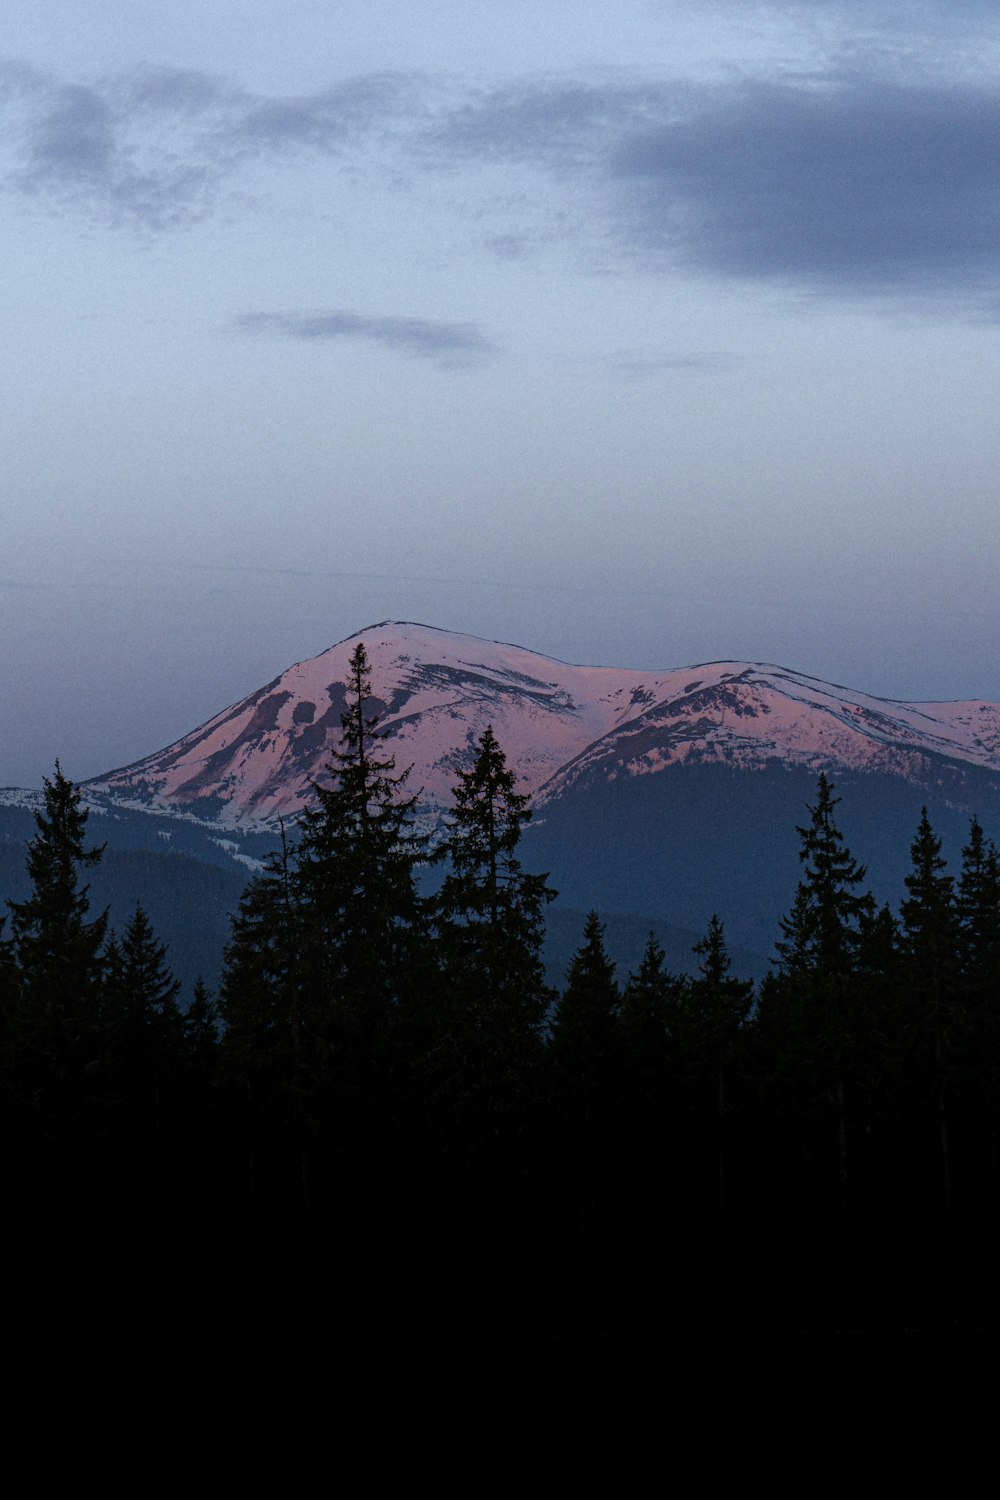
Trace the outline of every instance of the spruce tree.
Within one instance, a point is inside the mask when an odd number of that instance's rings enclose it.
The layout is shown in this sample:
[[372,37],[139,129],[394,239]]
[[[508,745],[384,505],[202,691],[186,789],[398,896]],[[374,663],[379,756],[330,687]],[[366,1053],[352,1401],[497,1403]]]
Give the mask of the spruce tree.
[[434,1003],[443,1009],[456,1065],[472,1090],[485,1090],[497,1106],[505,1092],[513,1103],[534,1060],[551,995],[545,981],[542,953],[545,907],[555,896],[544,875],[526,873],[516,855],[521,835],[531,816],[526,795],[515,792],[516,779],[490,726],[478,740],[473,768],[459,773],[447,835],[436,857],[450,866],[433,906],[442,964],[441,995]]
[[218,1005],[199,974],[195,983],[191,1002],[183,1016],[183,1027],[185,1050],[188,1066],[200,1075],[209,1076],[214,1068],[220,1042]]
[[0,1129],[8,1132],[14,1117],[16,1066],[18,1058],[19,1018],[19,977],[14,961],[13,946],[4,936],[6,918],[0,918]]
[[[638,969],[630,974],[622,991],[614,1029],[619,1075],[616,1090],[614,1133],[618,1142],[618,1183],[628,1195],[632,1211],[644,1216],[645,1232],[652,1236],[662,1232],[661,1217],[664,1210],[677,1211],[677,1180],[684,1167],[687,1145],[682,1095],[684,1081],[678,1078],[678,1026],[690,980],[667,971],[664,951],[653,932],[649,933]],[[670,1191],[661,1189],[669,1181]]]
[[823,772],[819,777],[816,804],[809,807],[810,820],[807,826],[797,828],[801,841],[799,855],[803,870],[790,916],[781,922],[783,940],[777,944],[781,968],[788,973],[819,975],[826,979],[847,974],[852,970],[857,950],[861,920],[871,909],[871,897],[859,890],[867,871],[851,856],[833,816],[840,799],[833,796],[833,787]]
[[834,816],[839,801],[825,773],[821,773],[808,824],[799,827],[801,875],[791,913],[782,921],[775,980],[762,987],[757,1028],[758,1038],[768,1034],[779,1055],[779,1085],[789,1102],[795,1097],[802,1127],[810,1114],[833,1115],[841,1217],[848,1212],[848,1138],[850,1117],[858,1113],[861,1105],[848,1096],[852,1085],[869,1075],[862,1058],[870,1033],[857,980],[857,961],[864,928],[874,915],[873,897],[861,889],[867,870],[851,856]]
[[672,1036],[676,1023],[679,997],[687,982],[666,971],[664,950],[651,930],[648,936],[639,968],[630,975],[622,992],[619,1008],[619,1025],[624,1062],[629,1077],[639,1083],[642,1093],[654,1095],[663,1090]]
[[129,1127],[160,1133],[167,1093],[176,1079],[182,1063],[183,1025],[177,1003],[180,986],[167,967],[165,946],[157,939],[144,908],[138,901],[121,940],[109,941],[102,1010],[106,1045],[116,1069]]
[[622,1143],[621,1074],[618,1023],[619,991],[604,943],[604,927],[594,911],[587,915],[582,944],[572,958],[554,1021],[548,1052],[555,1108],[555,1141],[565,1156],[557,1172],[569,1197],[568,1209],[579,1218],[579,1229],[586,1237],[597,1232],[613,1196],[623,1184],[613,1181]]
[[64,776],[57,760],[53,779],[44,779],[44,806],[33,814],[37,832],[27,847],[27,868],[32,890],[25,902],[8,901],[11,919],[11,952],[17,973],[17,1019],[15,1025],[15,1086],[22,1102],[30,1101],[45,1132],[65,1126],[76,1129],[89,1107],[96,1063],[100,1050],[99,1005],[103,972],[102,951],[107,925],[107,913],[89,920],[88,885],[81,883],[82,872],[98,863],[104,847],[85,847],[88,810],[81,805],[80,791]]
[[[428,963],[423,906],[414,876],[426,842],[413,828],[415,798],[404,793],[408,772],[396,773],[394,758],[383,753],[364,644],[360,641],[352,653],[341,742],[326,768],[326,784],[313,783],[313,801],[301,817],[298,842],[274,861],[265,878],[254,887],[235,927],[223,989],[224,1017],[238,1034],[224,1041],[237,1075],[252,1080],[284,1126],[283,1155],[295,1143],[302,1210],[309,1219],[319,1210],[321,1185],[335,1172],[343,1192],[350,1173],[360,1194],[385,1177],[392,1159],[384,1141],[398,1134],[401,1093],[398,1062],[399,1022],[424,984]],[[277,1158],[276,1176],[288,1176]]]
[[979,1201],[995,1203],[1000,1171],[1000,858],[993,842],[987,839],[977,818],[972,818],[968,843],[964,846],[956,899],[959,945],[958,1008],[961,1027],[955,1043],[963,1104],[970,1115],[969,1147],[981,1158],[977,1169]]
[[586,918],[582,944],[571,960],[564,989],[554,1018],[550,1048],[552,1060],[567,1096],[583,1108],[585,1113],[600,1112],[610,1103],[617,1075],[619,990],[614,975],[615,966],[609,958],[604,945],[605,928],[594,910]]
[[226,950],[218,1010],[223,1024],[220,1046],[220,1072],[229,1109],[243,1143],[248,1203],[256,1213],[272,1184],[294,1182],[300,1212],[308,1213],[311,1139],[318,1106],[322,1007],[320,994],[311,995],[303,981],[304,963],[301,913],[294,886],[292,858],[282,825],[280,850],[273,853],[244,890]]
[[951,1210],[953,1184],[950,1117],[956,1044],[961,1025],[957,1002],[960,932],[953,879],[941,854],[941,840],[934,834],[925,806],[911,848],[912,869],[904,880],[909,894],[901,906],[902,942],[909,988],[909,1003],[918,1089],[933,1099],[940,1171],[941,1202],[946,1214]]
[[959,961],[964,980],[978,992],[1000,991],[1000,860],[995,844],[986,838],[978,818],[971,819],[969,840],[962,852],[963,861],[957,889],[956,913],[959,933]]
[[728,1096],[731,1071],[743,1030],[748,1020],[753,1002],[753,984],[733,978],[722,922],[713,913],[705,937],[695,945],[693,951],[700,961],[698,976],[689,987],[685,1009],[689,1019],[689,1034],[693,1043],[692,1062],[697,1059],[699,1075],[707,1096],[714,1096],[718,1205],[720,1223],[725,1217],[727,1188],[726,1117],[731,1104]]
[[373,1056],[385,1046],[395,1007],[415,977],[420,960],[415,939],[424,917],[415,882],[415,868],[427,842],[413,830],[414,797],[404,794],[409,769],[397,774],[394,757],[380,752],[378,717],[371,712],[370,666],[363,642],[359,642],[351,656],[347,711],[342,717],[342,742],[328,766],[329,785],[313,784],[314,804],[303,813],[300,839],[295,852],[295,889],[299,908],[308,986],[330,1017],[335,1017],[361,1053]]

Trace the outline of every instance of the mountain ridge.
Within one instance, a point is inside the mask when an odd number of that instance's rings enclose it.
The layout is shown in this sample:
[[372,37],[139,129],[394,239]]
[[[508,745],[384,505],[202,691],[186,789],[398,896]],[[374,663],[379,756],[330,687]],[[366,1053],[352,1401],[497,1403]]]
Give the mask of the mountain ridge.
[[1000,706],[983,700],[909,702],[868,694],[775,664],[722,660],[654,671],[569,664],[516,645],[411,622],[385,621],[354,633],[315,657],[302,659],[162,750],[87,781],[86,790],[135,805],[187,813],[227,827],[268,827],[301,811],[340,741],[340,717],[346,708],[349,655],[358,641],[364,641],[371,662],[372,706],[400,769],[411,765],[419,815],[431,825],[448,810],[455,774],[469,765],[475,741],[490,723],[526,791],[540,810],[586,778],[648,775],[675,764],[724,763],[748,770],[778,761],[816,771],[869,770],[923,783],[940,759],[957,785],[965,768],[1000,774]]

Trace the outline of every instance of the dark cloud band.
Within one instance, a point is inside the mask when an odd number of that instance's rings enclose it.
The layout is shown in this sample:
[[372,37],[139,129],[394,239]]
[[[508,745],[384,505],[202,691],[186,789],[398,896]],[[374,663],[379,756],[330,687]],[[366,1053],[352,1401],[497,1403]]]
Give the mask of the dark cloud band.
[[896,88],[864,81],[853,85],[800,87],[757,85],[711,95],[682,119],[631,134],[614,153],[609,170],[631,212],[625,227],[637,249],[737,277],[778,278],[827,290],[866,292],[894,289],[929,292],[991,285],[1000,271],[1000,92],[966,88]]
[[[488,168],[514,166],[521,174],[516,195],[503,191],[502,221],[487,242],[509,258],[528,253],[539,215],[547,216],[540,239],[578,241],[592,257],[616,251],[647,270],[670,266],[723,276],[771,281],[821,294],[927,297],[949,304],[974,301],[994,315],[1000,271],[1000,89],[975,82],[906,85],[841,65],[797,80],[649,83],[623,77],[523,82],[478,92],[379,74],[292,98],[266,98],[196,71],[145,70],[94,86],[64,86],[20,66],[0,67],[0,97],[12,161],[9,186],[154,235],[211,212],[226,179],[249,161],[278,161],[303,151],[338,156],[362,151],[440,180],[441,168],[466,169],[458,179],[470,213],[492,202]],[[244,329],[310,340],[362,338],[429,359],[484,358],[494,351],[476,326],[337,312],[253,314]]]

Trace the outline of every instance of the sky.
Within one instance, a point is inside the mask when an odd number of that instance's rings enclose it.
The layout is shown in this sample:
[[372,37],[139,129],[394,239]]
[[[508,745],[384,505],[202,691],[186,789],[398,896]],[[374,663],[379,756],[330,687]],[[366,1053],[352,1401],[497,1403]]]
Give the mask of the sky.
[[557,0],[423,0],[266,0],[5,0],[0,28],[0,211],[2,218],[0,465],[0,785],[38,786],[57,758],[79,780],[158,750],[286,668],[379,620],[400,618],[516,643],[574,663],[661,669],[726,658],[774,662],[890,698],[1000,698],[1000,87],[1000,20],[994,0],[623,0],[604,8]]

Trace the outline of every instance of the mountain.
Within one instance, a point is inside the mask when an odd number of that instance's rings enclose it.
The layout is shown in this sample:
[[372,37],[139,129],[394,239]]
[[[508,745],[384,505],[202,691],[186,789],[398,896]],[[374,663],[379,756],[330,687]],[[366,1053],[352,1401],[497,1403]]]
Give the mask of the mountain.
[[447,810],[456,771],[469,765],[473,744],[489,723],[540,810],[582,787],[622,778],[638,779],[677,766],[725,766],[747,772],[775,766],[882,774],[919,786],[946,783],[958,792],[977,772],[1000,778],[1000,705],[983,702],[913,704],[884,700],[765,663],[719,662],[658,672],[567,665],[522,648],[409,623],[384,622],[341,642],[312,660],[299,663],[164,750],[88,783],[87,791],[122,804],[187,813],[232,828],[266,827],[301,810],[339,741],[351,652],[363,638],[371,664],[374,705],[399,767],[412,766],[410,785],[426,818]]
[[[819,771],[828,772],[841,799],[837,819],[878,900],[899,903],[921,807],[925,805],[954,870],[975,810],[989,836],[1000,841],[1000,706],[986,702],[909,703],[883,699],[774,665],[731,661],[654,671],[567,665],[519,647],[409,623],[384,621],[293,667],[165,749],[85,784],[94,837],[114,848],[156,854],[190,885],[189,907],[173,914],[174,926],[197,924],[198,889],[213,889],[211,873],[184,864],[185,858],[244,877],[275,844],[279,818],[293,823],[338,745],[352,650],[363,639],[371,664],[374,704],[399,769],[412,767],[410,781],[425,828],[434,829],[448,812],[456,771],[470,765],[476,740],[490,723],[536,809],[522,850],[527,868],[548,871],[566,913],[598,908],[621,931],[621,966],[637,963],[648,926],[669,934],[677,952],[703,932],[713,912],[723,917],[730,942],[746,951],[745,972],[761,971],[793,896],[799,873],[797,826],[806,822]],[[0,792],[0,842],[30,838],[33,793]],[[572,949],[574,916],[557,946]]]

